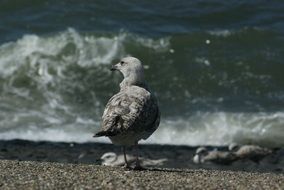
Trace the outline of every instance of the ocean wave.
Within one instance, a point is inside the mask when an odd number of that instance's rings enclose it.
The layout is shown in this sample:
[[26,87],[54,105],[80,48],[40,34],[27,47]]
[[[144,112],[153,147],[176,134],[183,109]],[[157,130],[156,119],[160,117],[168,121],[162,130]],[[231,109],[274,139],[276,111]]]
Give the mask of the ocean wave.
[[[218,112],[214,113],[206,112],[199,112],[186,119],[184,118],[165,118],[156,132],[146,141],[141,141],[141,143],[185,145],[197,146],[202,145],[212,145],[221,146],[228,145],[233,142],[243,144],[256,144],[273,147],[280,147],[284,145],[283,142],[284,135],[282,131],[282,127],[284,123],[284,112],[272,113],[234,113]],[[75,122],[63,127],[59,125],[56,127],[43,128],[36,126],[23,127],[16,129],[6,129],[6,131],[0,133],[0,139],[4,140],[21,139],[39,141],[68,142],[77,142],[81,143],[88,142],[99,142],[110,143],[110,140],[106,138],[93,138],[92,136],[95,130],[95,126],[100,126],[99,122],[93,120],[89,118],[77,118]]]
[[[111,74],[108,70],[109,65],[118,59],[129,54],[126,50],[130,45],[133,50],[133,46],[156,52],[167,51],[170,45],[168,38],[153,39],[137,36],[123,32],[111,35],[84,34],[80,33],[74,29],[70,28],[65,31],[45,36],[40,36],[33,34],[25,35],[16,41],[3,44],[0,47],[0,117],[1,121],[0,126],[0,139],[19,138],[35,140],[67,140],[82,141],[81,138],[75,135],[77,131],[83,132],[85,127],[89,131],[100,126],[96,122],[100,120],[101,115],[105,100],[109,95],[109,87],[117,78],[109,80]],[[68,135],[75,128],[74,138]],[[58,132],[58,136],[54,135]],[[84,137],[84,133],[80,134]]]
[[158,130],[153,136],[149,138],[148,143],[176,144],[181,145],[190,145],[194,146],[203,145],[212,145],[221,146],[228,145],[233,142],[243,144],[257,144],[265,146],[280,147],[284,145],[282,140],[284,136],[282,129],[284,122],[284,112],[270,113],[241,113],[219,112],[197,112],[188,118],[166,119]]
[[[118,74],[111,74],[108,69],[109,65],[125,55],[134,55],[145,60],[146,74],[151,86],[158,96],[162,112],[161,126],[153,136],[143,143],[175,144],[194,145],[224,145],[234,142],[263,144],[273,146],[283,146],[284,135],[281,129],[284,123],[282,108],[283,94],[280,78],[275,78],[273,74],[264,72],[259,66],[260,62],[253,57],[249,57],[245,60],[234,57],[231,50],[216,48],[224,40],[230,44],[234,44],[234,40],[223,38],[216,40],[210,38],[211,34],[197,34],[179,35],[161,38],[148,38],[124,32],[109,34],[82,33],[70,28],[64,31],[43,36],[31,34],[22,36],[18,40],[0,45],[0,139],[21,139],[34,140],[87,142],[91,141],[110,142],[105,138],[93,139],[92,135],[100,126],[100,118],[106,102],[118,88],[118,84],[121,79]],[[275,72],[281,70],[281,66],[274,64]],[[211,43],[205,43],[208,38]]]
[[209,34],[213,36],[227,37],[234,34],[235,32],[232,30],[227,30],[229,29],[225,30],[214,30],[208,31]]
[[140,46],[145,47],[159,51],[165,50],[170,46],[169,42],[169,38],[163,38],[155,40],[153,39],[140,37],[126,33],[122,33],[112,36],[97,36],[90,34],[82,35],[72,28],[70,28],[65,31],[53,35],[40,37],[42,36],[31,34],[26,35],[14,42],[5,43],[0,46],[0,71],[1,77],[6,77],[11,75],[19,69],[23,64],[30,64],[32,68],[37,68],[37,73],[40,75],[44,75],[49,81],[50,74],[47,72],[48,66],[52,65],[57,68],[57,73],[59,74],[63,72],[61,66],[65,64],[76,64],[82,67],[94,66],[100,64],[110,64],[114,60],[126,55],[125,48],[125,44],[130,43],[134,43]]

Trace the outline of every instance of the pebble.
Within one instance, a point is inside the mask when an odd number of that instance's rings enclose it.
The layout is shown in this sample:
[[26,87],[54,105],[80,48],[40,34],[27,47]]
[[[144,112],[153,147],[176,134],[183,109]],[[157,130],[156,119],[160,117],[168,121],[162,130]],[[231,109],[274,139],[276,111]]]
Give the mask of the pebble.
[[141,171],[126,171],[120,167],[110,167],[87,164],[79,164],[57,163],[46,162],[24,161],[0,160],[0,188],[3,189],[283,189],[284,185],[284,173],[262,173],[252,172],[230,171],[195,169],[152,169]]

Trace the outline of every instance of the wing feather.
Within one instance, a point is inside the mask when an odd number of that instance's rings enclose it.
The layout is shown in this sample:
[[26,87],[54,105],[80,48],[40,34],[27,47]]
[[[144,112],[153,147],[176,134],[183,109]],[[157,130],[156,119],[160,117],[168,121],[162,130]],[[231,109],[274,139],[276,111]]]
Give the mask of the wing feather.
[[155,96],[143,88],[135,86],[133,86],[116,94],[111,98],[107,104],[102,117],[102,130],[95,136],[114,136],[121,133],[127,133],[128,131],[141,132],[147,132],[144,138],[147,138],[155,131],[159,124],[160,114]]

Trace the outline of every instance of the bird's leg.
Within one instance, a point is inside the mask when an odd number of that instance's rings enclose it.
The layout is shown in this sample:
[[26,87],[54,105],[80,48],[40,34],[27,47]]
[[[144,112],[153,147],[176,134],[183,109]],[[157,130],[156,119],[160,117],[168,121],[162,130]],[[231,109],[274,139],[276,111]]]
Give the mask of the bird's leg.
[[126,153],[126,149],[124,145],[122,148],[123,149],[124,159],[125,163],[124,167],[126,168],[130,168],[130,166],[127,160]]
[[143,170],[144,169],[141,165],[139,159],[139,155],[138,142],[135,142],[135,146],[134,144],[136,151],[136,161],[135,165],[134,170]]

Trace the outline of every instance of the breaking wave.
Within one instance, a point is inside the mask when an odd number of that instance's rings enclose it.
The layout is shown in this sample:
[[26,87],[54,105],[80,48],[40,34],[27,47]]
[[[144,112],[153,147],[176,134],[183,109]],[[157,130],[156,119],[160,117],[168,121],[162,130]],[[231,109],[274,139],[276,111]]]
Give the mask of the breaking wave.
[[[283,91],[275,90],[279,84],[275,83],[270,75],[258,74],[258,70],[253,70],[254,64],[247,66],[243,62],[235,61],[228,69],[223,62],[218,63],[218,49],[213,57],[209,54],[199,54],[200,50],[210,45],[219,43],[223,40],[234,40],[235,36],[240,32],[244,35],[251,31],[212,31],[202,35],[192,34],[185,36],[175,36],[160,38],[152,38],[139,36],[124,32],[113,34],[81,33],[72,28],[61,32],[42,36],[31,34],[23,36],[18,40],[2,44],[0,50],[0,140],[18,139],[75,142],[87,142],[92,141],[109,142],[106,138],[93,139],[92,134],[99,129],[101,116],[105,104],[111,95],[118,90],[118,84],[121,79],[120,75],[110,73],[108,69],[110,65],[123,56],[132,55],[142,58],[150,84],[158,95],[163,116],[160,127],[145,143],[196,145],[225,145],[232,142],[264,144],[268,146],[284,146],[283,138],[284,113],[277,106],[283,102]],[[260,99],[258,94],[265,94]],[[187,48],[191,48],[188,52],[184,52]],[[200,41],[199,47],[195,42]],[[236,100],[237,104],[230,104]],[[189,57],[192,53],[196,56]],[[236,70],[241,72],[234,74]]]

